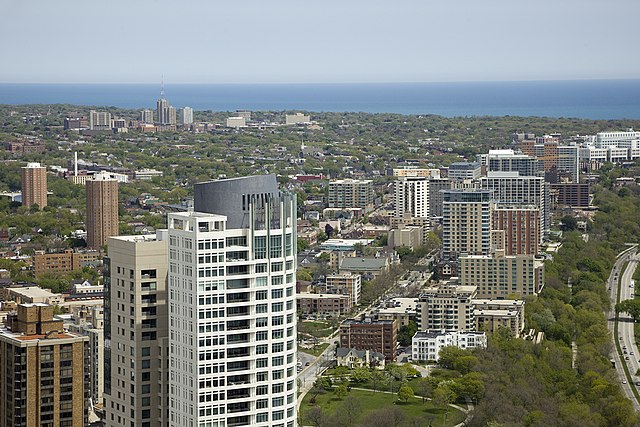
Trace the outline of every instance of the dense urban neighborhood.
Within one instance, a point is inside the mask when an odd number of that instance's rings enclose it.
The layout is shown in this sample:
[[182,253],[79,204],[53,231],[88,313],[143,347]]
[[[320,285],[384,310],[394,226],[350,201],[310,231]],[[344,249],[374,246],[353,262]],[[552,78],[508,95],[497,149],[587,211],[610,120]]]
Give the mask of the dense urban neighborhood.
[[427,426],[635,426],[640,420],[639,295],[636,291],[640,221],[640,130],[640,120],[592,120],[534,117],[478,117],[289,111],[198,111],[186,106],[174,107],[163,94],[153,107],[138,110],[67,105],[0,106],[0,425],[125,426]]

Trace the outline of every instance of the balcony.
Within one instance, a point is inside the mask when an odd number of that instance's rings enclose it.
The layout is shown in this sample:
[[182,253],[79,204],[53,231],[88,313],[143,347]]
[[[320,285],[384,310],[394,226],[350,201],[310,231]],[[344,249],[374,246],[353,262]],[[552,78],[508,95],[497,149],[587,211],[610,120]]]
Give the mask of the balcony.
[[227,413],[231,413],[246,412],[250,410],[250,407],[248,402],[240,402],[238,403],[232,403],[227,405]]
[[227,378],[227,384],[231,386],[241,385],[248,384],[250,381],[250,376],[249,374],[245,374],[243,375],[232,375],[228,377]]
[[239,348],[228,348],[227,351],[227,358],[235,358],[246,357],[250,356],[250,349],[247,347],[241,347]]
[[227,400],[236,399],[246,398],[250,397],[250,389],[248,388],[242,388],[240,389],[236,389],[228,390],[227,393]]
[[235,361],[233,362],[228,362],[227,365],[227,372],[235,372],[239,371],[248,370],[250,366],[249,361]]
[[228,307],[227,310],[227,317],[246,316],[250,315],[250,310],[248,306],[244,306],[240,307]]
[[228,321],[227,324],[227,329],[228,331],[241,330],[245,330],[250,328],[250,324],[249,320],[236,320],[232,321]]
[[227,344],[233,344],[248,343],[250,335],[247,333],[243,333],[239,334],[227,335]]

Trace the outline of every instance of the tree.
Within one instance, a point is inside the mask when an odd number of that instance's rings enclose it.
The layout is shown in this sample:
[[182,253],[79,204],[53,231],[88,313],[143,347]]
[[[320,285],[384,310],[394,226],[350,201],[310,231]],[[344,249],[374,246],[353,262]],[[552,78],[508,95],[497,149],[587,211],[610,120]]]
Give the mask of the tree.
[[427,378],[421,378],[418,383],[418,392],[421,397],[422,397],[422,401],[423,405],[426,401],[426,398],[431,396],[433,391],[433,386],[432,388],[431,381]]
[[398,336],[398,342],[403,346],[407,346],[411,345],[413,336],[414,336],[417,330],[417,324],[412,319],[407,325],[403,325],[400,329]]
[[371,370],[365,367],[358,367],[353,370],[353,371],[351,375],[351,378],[353,382],[358,383],[363,383],[371,379],[372,375]]
[[440,349],[438,363],[442,368],[454,370],[455,368],[455,364],[458,358],[465,356],[469,354],[468,352],[455,346],[447,346]]
[[341,406],[341,410],[344,415],[343,419],[344,418],[347,422],[347,427],[353,427],[356,419],[362,411],[362,405],[360,401],[353,396],[347,396]]
[[386,382],[386,377],[383,372],[379,371],[378,369],[374,369],[372,373],[371,374],[371,379],[372,385],[374,392],[378,391],[378,388],[384,386],[385,380]]
[[446,382],[441,382],[438,386],[433,393],[433,397],[432,402],[437,406],[443,407],[448,405],[455,400],[455,394],[450,385]]
[[407,402],[410,398],[414,397],[414,391],[412,387],[408,385],[408,384],[405,380],[400,387],[399,391],[397,396],[399,401],[403,402]]
[[636,299],[629,299],[616,304],[615,307],[616,312],[625,312],[629,314],[633,318],[634,322],[640,321],[640,300]]
[[297,238],[297,252],[299,253],[309,248],[309,243],[305,240],[301,238]]
[[347,387],[346,383],[341,383],[334,391],[335,394],[338,399],[342,400],[348,393]]
[[404,419],[405,416],[403,411],[399,408],[394,406],[390,406],[370,413],[365,417],[362,423],[363,426],[372,427],[395,427],[400,425]]
[[311,423],[315,427],[324,427],[326,424],[327,418],[322,409],[318,406],[313,406],[307,413],[305,417],[307,421]]

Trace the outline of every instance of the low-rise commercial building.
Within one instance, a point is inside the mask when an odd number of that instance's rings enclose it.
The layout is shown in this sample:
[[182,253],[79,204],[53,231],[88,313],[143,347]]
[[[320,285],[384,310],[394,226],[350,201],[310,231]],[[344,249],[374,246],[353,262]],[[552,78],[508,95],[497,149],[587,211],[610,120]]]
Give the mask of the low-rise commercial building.
[[37,251],[34,256],[34,273],[36,277],[46,273],[63,273],[75,270],[80,269],[87,263],[95,261],[99,259],[101,254],[98,250],[88,251],[76,251],[68,249],[62,252],[56,253],[46,253],[43,251]]
[[350,311],[352,306],[350,295],[333,294],[297,293],[296,298],[298,311],[304,314],[318,314],[330,316],[338,316],[346,314]]

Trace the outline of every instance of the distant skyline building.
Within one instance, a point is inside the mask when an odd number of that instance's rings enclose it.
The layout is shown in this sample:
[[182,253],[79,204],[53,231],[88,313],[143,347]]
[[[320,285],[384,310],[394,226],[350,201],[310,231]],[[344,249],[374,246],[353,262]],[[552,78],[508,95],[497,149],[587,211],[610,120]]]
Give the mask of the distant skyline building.
[[94,110],[90,110],[89,119],[89,130],[111,130],[111,112],[101,112]]
[[154,114],[153,110],[149,109],[145,109],[140,111],[139,117],[139,121],[142,123],[147,124],[153,124],[154,122]]
[[504,231],[504,250],[506,255],[537,255],[539,250],[539,246],[542,242],[542,233],[540,229],[540,210],[538,206],[515,205],[510,206],[506,205],[500,205],[492,210],[492,230],[499,230]]
[[86,181],[86,212],[87,246],[90,248],[98,249],[107,244],[107,239],[112,236],[116,236],[119,234],[118,193],[118,181],[112,178],[110,173],[101,172]]
[[540,176],[543,170],[542,163],[536,157],[520,153],[516,153],[510,149],[502,150],[489,150],[489,154],[479,155],[478,157],[487,167],[487,171],[491,171],[510,172],[514,171],[518,172],[523,176]]
[[157,119],[157,123],[161,125],[176,125],[176,120],[177,120],[175,107],[171,106],[167,100],[163,97],[157,100],[156,113]]
[[37,204],[41,209],[47,206],[47,183],[46,168],[39,163],[34,162],[32,163],[28,163],[26,167],[21,167],[22,189],[22,205],[29,207]]
[[194,123],[193,122],[193,109],[190,107],[183,107],[181,111],[182,113],[182,124],[186,125]]

